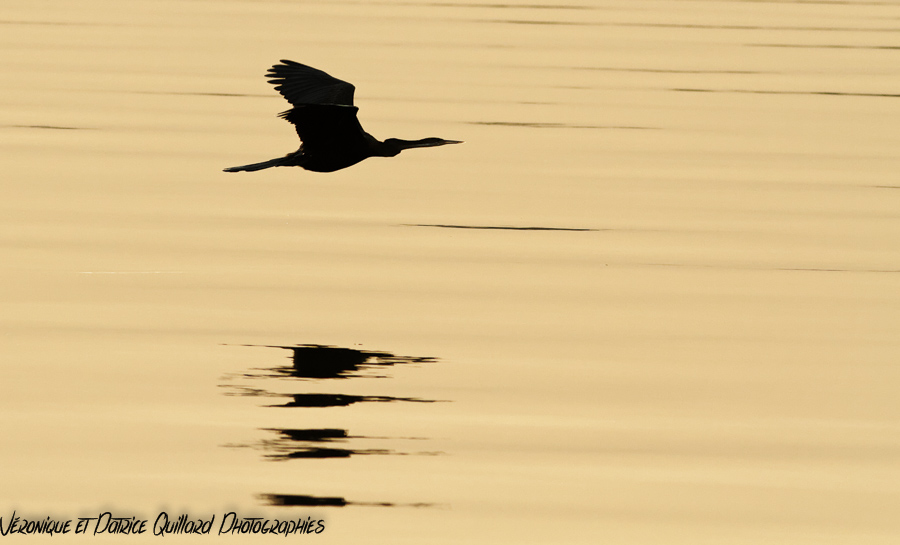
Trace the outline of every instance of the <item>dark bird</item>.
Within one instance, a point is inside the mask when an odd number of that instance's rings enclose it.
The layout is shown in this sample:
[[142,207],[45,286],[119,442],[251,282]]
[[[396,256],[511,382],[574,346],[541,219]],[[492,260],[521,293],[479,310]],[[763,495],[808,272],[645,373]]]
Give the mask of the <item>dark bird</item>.
[[225,172],[254,171],[279,166],[299,166],[307,170],[319,172],[333,172],[353,165],[369,157],[393,157],[405,149],[462,143],[458,141],[431,137],[413,141],[390,138],[382,142],[365,132],[357,118],[358,108],[353,105],[354,86],[347,82],[337,79],[322,71],[290,60],[282,60],[280,64],[273,65],[266,74],[269,80],[293,107],[278,115],[294,125],[302,143],[299,149],[282,157],[247,165],[225,168]]

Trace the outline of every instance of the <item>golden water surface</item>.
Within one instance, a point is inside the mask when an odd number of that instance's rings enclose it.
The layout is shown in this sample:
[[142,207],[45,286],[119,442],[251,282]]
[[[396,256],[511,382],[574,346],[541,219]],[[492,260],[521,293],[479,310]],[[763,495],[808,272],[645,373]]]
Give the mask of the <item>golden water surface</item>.
[[[158,512],[322,519],[323,534],[286,538],[328,543],[639,544],[898,543],[900,533],[900,5],[892,1],[611,0],[459,1],[141,0],[4,0],[0,25],[0,516],[76,518],[103,512],[154,519]],[[221,169],[283,155],[299,146],[293,129],[274,115],[289,106],[263,78],[266,68],[286,57],[355,83],[360,122],[376,137],[459,139],[463,145],[411,150],[327,175],[287,167],[234,175]],[[123,542],[266,542],[284,537],[147,536]]]

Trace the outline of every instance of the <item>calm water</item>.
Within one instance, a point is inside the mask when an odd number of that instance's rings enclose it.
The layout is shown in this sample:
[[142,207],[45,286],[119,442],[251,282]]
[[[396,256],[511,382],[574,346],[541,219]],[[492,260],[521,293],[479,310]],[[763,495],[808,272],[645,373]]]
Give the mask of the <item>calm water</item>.
[[[79,2],[10,0],[0,16],[0,140],[3,146],[0,213],[0,384],[0,516],[76,518],[104,512],[153,519],[161,511],[198,518],[224,514],[325,520],[322,543],[895,543],[900,536],[900,401],[900,177],[900,6],[892,2],[618,1],[521,3],[94,0]],[[288,107],[262,75],[282,57],[306,63],[354,83],[361,122],[376,137],[460,139],[465,145],[413,150],[326,175],[285,168],[228,175],[221,168],[277,157],[298,147],[293,129],[274,115]],[[196,543],[198,536],[167,536],[168,541]]]

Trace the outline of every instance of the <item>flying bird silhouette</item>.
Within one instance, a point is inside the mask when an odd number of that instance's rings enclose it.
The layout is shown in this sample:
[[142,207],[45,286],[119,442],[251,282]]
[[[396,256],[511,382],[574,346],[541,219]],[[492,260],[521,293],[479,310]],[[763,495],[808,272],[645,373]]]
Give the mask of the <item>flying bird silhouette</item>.
[[290,60],[281,60],[281,64],[274,64],[265,75],[293,107],[278,115],[294,125],[302,143],[299,149],[282,157],[245,165],[226,168],[224,172],[255,171],[278,166],[299,166],[307,170],[319,172],[333,172],[353,165],[369,157],[393,157],[405,149],[462,143],[458,141],[431,137],[412,141],[393,138],[380,141],[364,131],[357,118],[358,108],[353,105],[354,86],[347,82],[337,79],[322,71]]

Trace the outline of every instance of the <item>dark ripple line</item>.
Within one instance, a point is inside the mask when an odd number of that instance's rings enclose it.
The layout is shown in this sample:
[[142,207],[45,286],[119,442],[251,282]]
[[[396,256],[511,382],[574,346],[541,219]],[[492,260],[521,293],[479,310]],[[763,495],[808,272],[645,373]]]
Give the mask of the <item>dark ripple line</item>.
[[750,25],[719,25],[692,23],[643,23],[633,22],[567,21],[496,19],[489,19],[485,20],[473,20],[469,22],[479,22],[524,25],[547,25],[578,26],[660,28],[703,29],[716,30],[767,30],[790,31],[858,32],[898,32],[900,28],[839,27],[772,26]]
[[734,270],[765,271],[775,271],[796,272],[861,273],[893,274],[900,273],[900,269],[849,269],[818,267],[765,267],[717,265],[707,264],[675,263],[645,263],[641,265],[649,266],[675,268],[723,269]]
[[485,3],[459,4],[444,2],[377,2],[376,4],[393,6],[400,5],[426,6],[430,7],[473,8],[506,9],[538,9],[561,10],[593,10],[598,8],[591,6],[567,5],[523,4],[509,3],[511,4]]
[[592,232],[608,230],[609,229],[575,228],[545,227],[535,226],[482,226],[466,225],[444,224],[403,224],[403,226],[426,227],[431,227],[455,229],[493,230],[506,230],[529,231],[559,231],[582,232]]
[[629,126],[614,126],[592,125],[580,125],[550,122],[513,122],[491,121],[473,121],[465,123],[475,125],[505,126],[516,127],[543,128],[564,128],[587,129],[616,129],[639,130],[645,130],[660,129],[657,127]]
[[241,97],[264,98],[278,98],[277,95],[265,94],[230,93],[218,92],[196,92],[174,91],[130,91],[130,93],[136,94],[178,96],[204,96],[227,97]]
[[[682,69],[663,69],[641,68],[596,67],[585,66],[581,67],[569,67],[574,70],[600,71],[621,72],[656,73],[687,74],[734,74],[747,75],[770,74],[775,72],[754,71],[742,70],[704,70],[698,69],[694,70]],[[559,68],[557,67],[546,67],[549,68]]]
[[857,6],[861,5],[872,6],[894,6],[895,4],[891,2],[869,1],[828,0],[736,0],[734,1],[746,3],[762,3],[785,4],[799,4],[822,5],[848,5]]
[[45,26],[104,26],[108,27],[117,26],[123,26],[123,25],[104,23],[82,22],[68,22],[46,21],[32,21],[0,20],[0,25],[22,25]]
[[848,269],[826,268],[789,268],[773,268],[773,270],[782,271],[820,272],[837,272],[860,273],[896,273],[900,272],[900,269]]
[[228,93],[217,92],[172,92],[168,93],[161,93],[164,94],[183,95],[198,96],[206,96],[229,97],[267,97],[270,95],[256,94]]
[[868,45],[834,44],[783,44],[751,43],[745,45],[753,47],[795,48],[831,49],[864,49],[887,50],[900,50],[900,46]]
[[41,129],[64,130],[90,130],[90,129],[83,127],[60,126],[46,125],[6,125],[6,127],[13,128],[22,128]]
[[882,93],[862,93],[848,92],[826,91],[788,91],[766,90],[717,89],[689,88],[671,88],[670,91],[683,92],[731,93],[760,94],[791,95],[813,95],[836,96],[876,97],[881,98],[900,98],[900,94]]
[[439,506],[436,504],[423,502],[415,503],[371,502],[365,502],[349,501],[342,497],[320,497],[308,495],[288,494],[259,494],[257,497],[265,503],[271,506],[288,507],[335,507],[358,506],[391,507],[411,507],[418,508]]
[[326,3],[353,5],[357,5],[361,4],[370,5],[397,6],[417,6],[434,7],[467,8],[508,9],[536,9],[559,10],[596,10],[603,9],[594,6],[574,5],[524,4],[526,3],[464,3],[464,4],[444,2],[389,1],[371,2],[348,1],[339,1],[335,2],[321,2]]
[[[416,6],[462,8],[513,9],[530,9],[596,11],[608,9],[604,7],[572,4],[564,5],[517,3],[461,3],[418,1],[388,1],[366,2],[347,0],[332,2],[316,2],[320,3],[329,3],[349,5],[357,5],[361,4],[372,5],[401,6]],[[737,2],[748,3],[804,4],[840,5],[893,6],[893,3],[873,0],[856,2],[845,0],[732,0]]]

